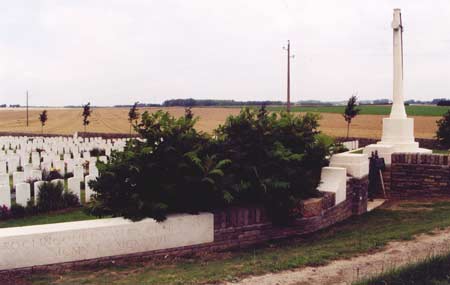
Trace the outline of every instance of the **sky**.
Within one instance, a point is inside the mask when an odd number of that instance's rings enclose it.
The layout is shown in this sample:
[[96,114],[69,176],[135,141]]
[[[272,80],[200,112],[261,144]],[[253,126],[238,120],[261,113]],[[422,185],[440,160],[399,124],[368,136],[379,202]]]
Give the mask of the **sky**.
[[131,104],[135,102],[156,103],[175,98],[254,100],[286,100],[286,52],[283,48],[289,38],[294,56],[291,62],[291,100],[345,100],[354,93],[361,99],[392,98],[392,30],[390,25],[394,8],[401,8],[404,27],[404,77],[405,99],[450,98],[450,0],[421,1],[417,0],[272,0],[47,0],[0,0],[0,103],[25,105],[25,91],[29,90],[31,105],[46,105],[51,106],[78,105],[88,102],[95,105]]

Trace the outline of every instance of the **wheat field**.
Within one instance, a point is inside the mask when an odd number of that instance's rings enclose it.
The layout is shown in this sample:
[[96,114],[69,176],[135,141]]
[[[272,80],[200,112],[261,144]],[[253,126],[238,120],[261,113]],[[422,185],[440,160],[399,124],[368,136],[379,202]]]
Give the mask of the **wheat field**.
[[[87,128],[87,132],[114,133],[129,133],[130,127],[127,118],[129,108],[93,108],[91,122]],[[48,120],[43,133],[50,134],[70,134],[83,131],[82,119],[81,114],[83,109],[71,108],[47,108],[48,114]],[[0,110],[0,132],[28,132],[37,134],[41,133],[41,126],[38,117],[42,109],[36,108],[30,108],[29,115],[29,127],[26,126],[26,112],[24,108],[10,109],[9,108]],[[239,113],[240,108],[193,108],[194,114],[200,118],[196,128],[206,132],[210,132],[220,124],[224,122],[227,116]],[[377,138],[381,137],[382,119],[385,116],[379,115],[359,115],[352,123],[350,132],[350,136],[361,137]],[[330,113],[322,113],[320,122],[321,128],[324,133],[334,136],[346,136],[346,125],[342,115]],[[424,116],[415,116],[415,135],[419,138],[433,138],[436,130],[436,121],[440,117]],[[170,108],[139,108],[140,114],[146,110],[150,112],[160,109],[166,110],[177,117],[184,113],[184,108],[178,107]]]

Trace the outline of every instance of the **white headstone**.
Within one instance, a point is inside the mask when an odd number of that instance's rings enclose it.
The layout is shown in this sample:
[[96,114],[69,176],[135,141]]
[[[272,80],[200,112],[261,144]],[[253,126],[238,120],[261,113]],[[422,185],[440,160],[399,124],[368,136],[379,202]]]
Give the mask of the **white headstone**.
[[10,183],[10,175],[8,174],[0,174],[0,185],[8,185],[9,187]]
[[47,183],[44,181],[38,181],[34,182],[34,196],[36,205],[38,203],[38,199],[40,188],[44,183]]
[[86,202],[89,202],[91,198],[91,197],[94,193],[92,189],[89,185],[89,182],[95,180],[96,178],[96,177],[91,175],[87,175],[85,178],[85,192]]
[[1,184],[0,185],[0,207],[4,205],[5,206],[9,208],[11,207],[11,196],[10,187],[9,185]]
[[72,177],[68,179],[68,188],[69,192],[71,192],[76,195],[79,199],[81,202],[81,198],[80,193],[81,193],[80,189],[80,185],[81,181],[80,179],[75,177]]
[[15,185],[19,183],[25,182],[25,179],[24,172],[17,172],[17,171],[13,173],[13,185]]
[[23,164],[23,169],[25,180],[26,180],[30,179],[32,175],[31,176],[31,172],[33,169],[33,165],[31,164],[25,164],[24,166]]
[[8,173],[7,172],[7,168],[6,161],[4,160],[0,160],[0,174]]
[[75,165],[77,166],[74,166],[74,177],[78,178],[83,180],[84,178],[84,170],[83,166],[79,165]]
[[31,197],[30,189],[30,185],[27,183],[19,183],[15,185],[16,191],[16,203],[25,207],[26,205],[27,207],[27,203],[30,199]]
[[41,170],[32,170],[31,173],[31,179],[36,180],[42,180],[42,174]]

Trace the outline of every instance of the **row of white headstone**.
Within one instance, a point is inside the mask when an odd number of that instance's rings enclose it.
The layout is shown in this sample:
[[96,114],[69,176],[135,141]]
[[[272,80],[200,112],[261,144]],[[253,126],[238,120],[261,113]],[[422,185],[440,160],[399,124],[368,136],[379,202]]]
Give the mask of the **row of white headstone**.
[[[89,186],[90,181],[96,179],[99,173],[96,165],[97,161],[107,162],[112,151],[123,151],[126,143],[126,139],[114,139],[66,137],[0,137],[0,206],[4,205],[9,208],[12,203],[12,197],[11,190],[15,190],[15,203],[26,206],[29,200],[33,198],[36,200],[38,196],[40,186],[44,183],[43,179],[43,172],[48,172],[55,169],[63,178],[66,173],[73,173],[73,177],[67,178],[68,190],[78,196],[81,203],[81,183],[85,183],[85,202],[89,201],[92,194],[92,190]],[[98,157],[91,157],[90,152],[95,149],[102,150],[106,154]],[[52,183],[64,183],[64,179],[53,179]],[[31,197],[31,184],[33,184],[34,193],[34,197]],[[12,179],[12,189],[10,180]]]

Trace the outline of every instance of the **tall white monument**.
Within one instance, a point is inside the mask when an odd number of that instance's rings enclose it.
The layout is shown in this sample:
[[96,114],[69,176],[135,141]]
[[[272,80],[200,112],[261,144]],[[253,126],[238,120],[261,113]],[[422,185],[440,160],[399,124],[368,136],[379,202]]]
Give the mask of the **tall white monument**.
[[414,119],[407,117],[404,105],[403,88],[403,29],[400,9],[394,9],[393,22],[392,21],[393,37],[393,101],[390,116],[383,119],[382,140],[376,144],[368,145],[363,152],[369,154],[373,151],[378,151],[379,155],[385,158],[386,162],[390,163],[391,154],[395,152],[410,152],[431,153],[431,150],[419,148],[419,144],[414,139]]

